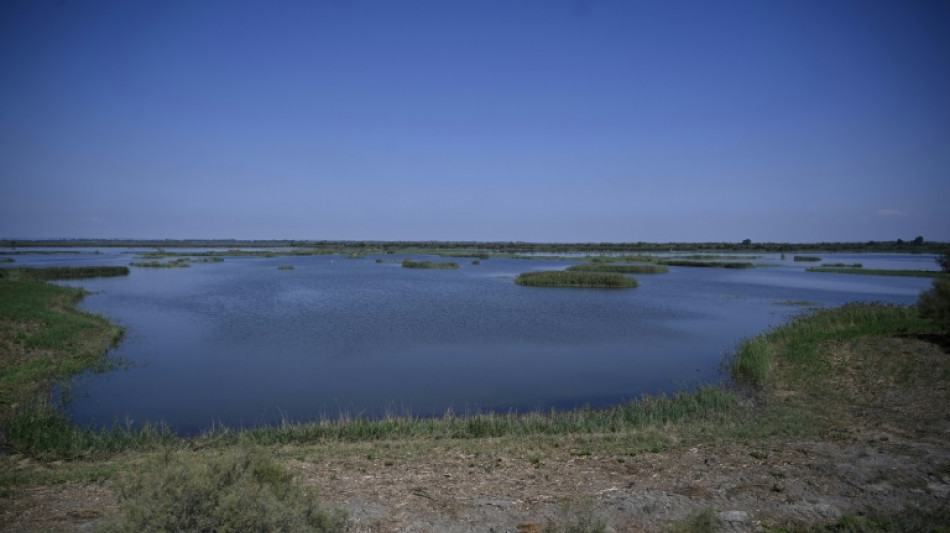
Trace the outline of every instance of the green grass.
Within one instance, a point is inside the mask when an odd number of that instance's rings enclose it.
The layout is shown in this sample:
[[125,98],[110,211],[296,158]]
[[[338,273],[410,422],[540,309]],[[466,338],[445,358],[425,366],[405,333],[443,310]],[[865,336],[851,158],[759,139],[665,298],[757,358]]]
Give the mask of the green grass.
[[741,269],[756,267],[753,263],[746,262],[726,261],[698,261],[674,259],[661,259],[657,262],[663,265],[685,267],[700,267]]
[[108,322],[105,318],[77,310],[74,305],[85,295],[84,290],[44,283],[27,277],[0,279],[0,423],[9,418],[13,411],[29,404],[55,381],[62,380],[91,367],[107,368],[107,362],[104,358],[107,349],[121,338],[122,330]]
[[190,267],[188,258],[180,258],[165,262],[158,261],[138,262],[130,262],[130,266],[136,267],[155,268],[173,268]]
[[83,266],[79,267],[40,267],[6,268],[0,269],[0,279],[10,279],[27,278],[35,280],[46,280],[79,279],[101,277],[112,277],[129,275],[130,271],[128,267],[122,266]]
[[821,258],[816,256],[811,256],[797,255],[793,257],[793,261],[800,262],[816,262],[821,261]]
[[843,268],[835,267],[831,268],[819,267],[812,267],[805,270],[809,272],[836,273],[843,274],[871,275],[890,276],[913,277],[946,278],[950,277],[950,273],[946,272],[925,270],[892,270],[874,269],[852,268]]
[[542,271],[540,272],[530,272],[521,274],[515,278],[515,283],[525,286],[534,287],[558,287],[581,288],[634,288],[638,286],[637,279],[618,273],[590,272]]
[[777,376],[774,370],[779,354],[789,373],[781,375],[783,379],[797,381],[820,378],[827,364],[821,357],[823,343],[833,340],[849,340],[864,336],[886,336],[930,332],[934,325],[919,316],[914,308],[881,304],[848,304],[841,307],[817,311],[800,317],[741,343],[731,361],[731,373],[736,380],[761,390],[770,386]]
[[668,266],[649,263],[631,264],[595,263],[584,264],[571,266],[566,270],[573,272],[608,272],[617,273],[640,274],[665,273],[669,271]]
[[826,268],[863,268],[863,264],[859,263],[848,264],[844,263],[825,263],[820,266]]
[[431,269],[458,269],[459,267],[458,263],[454,262],[443,262],[421,261],[415,261],[408,259],[404,259],[402,262],[402,266],[406,268]]

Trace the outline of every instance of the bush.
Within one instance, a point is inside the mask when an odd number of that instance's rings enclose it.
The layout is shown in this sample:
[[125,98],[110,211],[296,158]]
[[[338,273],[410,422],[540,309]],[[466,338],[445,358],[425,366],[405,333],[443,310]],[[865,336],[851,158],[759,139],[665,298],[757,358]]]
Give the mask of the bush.
[[291,476],[275,461],[259,452],[245,450],[227,451],[217,456],[206,458],[191,452],[168,450],[160,458],[129,474],[119,482],[118,490],[121,506],[118,516],[104,525],[103,532],[195,532],[220,533],[229,532],[258,533],[284,531],[305,532],[343,532],[345,519],[342,514],[328,512],[319,508],[311,491],[294,484]]
[[917,305],[919,311],[922,316],[935,322],[947,332],[950,333],[950,280],[946,279],[936,279],[933,283],[933,287],[930,289],[921,293],[918,300]]

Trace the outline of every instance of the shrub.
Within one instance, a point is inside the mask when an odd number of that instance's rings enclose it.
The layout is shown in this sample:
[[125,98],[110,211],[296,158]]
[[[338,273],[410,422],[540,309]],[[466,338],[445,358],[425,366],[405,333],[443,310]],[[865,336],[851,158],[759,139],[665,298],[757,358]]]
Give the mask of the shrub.
[[922,316],[935,322],[943,328],[946,332],[950,333],[950,280],[946,279],[935,279],[932,288],[921,293],[918,300],[917,305],[919,311]]
[[101,529],[105,532],[233,532],[260,533],[278,531],[313,532],[340,532],[344,530],[345,516],[320,509],[313,494],[305,488],[294,484],[291,476],[277,462],[261,453],[251,450],[228,451],[218,456],[204,457],[191,452],[167,449],[162,456],[123,478],[118,482],[119,513]]

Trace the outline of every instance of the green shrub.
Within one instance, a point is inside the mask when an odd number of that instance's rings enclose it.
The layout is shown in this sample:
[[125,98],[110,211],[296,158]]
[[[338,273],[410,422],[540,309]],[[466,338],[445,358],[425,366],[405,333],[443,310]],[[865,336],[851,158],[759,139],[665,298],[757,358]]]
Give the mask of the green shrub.
[[939,324],[946,332],[950,333],[950,280],[946,279],[935,279],[932,288],[920,294],[917,304],[918,309],[921,315]]
[[329,512],[320,508],[312,492],[294,483],[291,475],[272,459],[257,451],[242,449],[233,450],[209,457],[192,452],[167,449],[162,456],[138,469],[129,472],[116,483],[120,506],[119,512],[101,528],[103,533],[140,532],[222,533],[227,532],[258,533],[283,531],[304,532],[344,532],[345,517],[340,513]]

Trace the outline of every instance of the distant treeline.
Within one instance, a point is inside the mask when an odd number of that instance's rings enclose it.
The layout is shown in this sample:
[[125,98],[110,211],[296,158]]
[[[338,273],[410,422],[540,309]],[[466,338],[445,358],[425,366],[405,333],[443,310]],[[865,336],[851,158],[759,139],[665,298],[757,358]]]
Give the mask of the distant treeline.
[[688,251],[777,253],[820,252],[878,252],[941,253],[950,247],[950,243],[927,242],[920,236],[908,241],[901,239],[885,241],[797,243],[765,242],[753,242],[748,239],[738,242],[651,243],[647,242],[549,243],[511,241],[507,242],[499,241],[480,242],[474,241],[342,241],[320,240],[239,240],[235,239],[161,240],[100,239],[0,240],[0,248],[55,247],[203,248],[307,248],[332,253],[351,251],[373,252],[436,251],[453,251],[463,255],[479,256],[486,253],[524,254],[529,253],[579,253],[594,254],[607,253],[682,252]]

